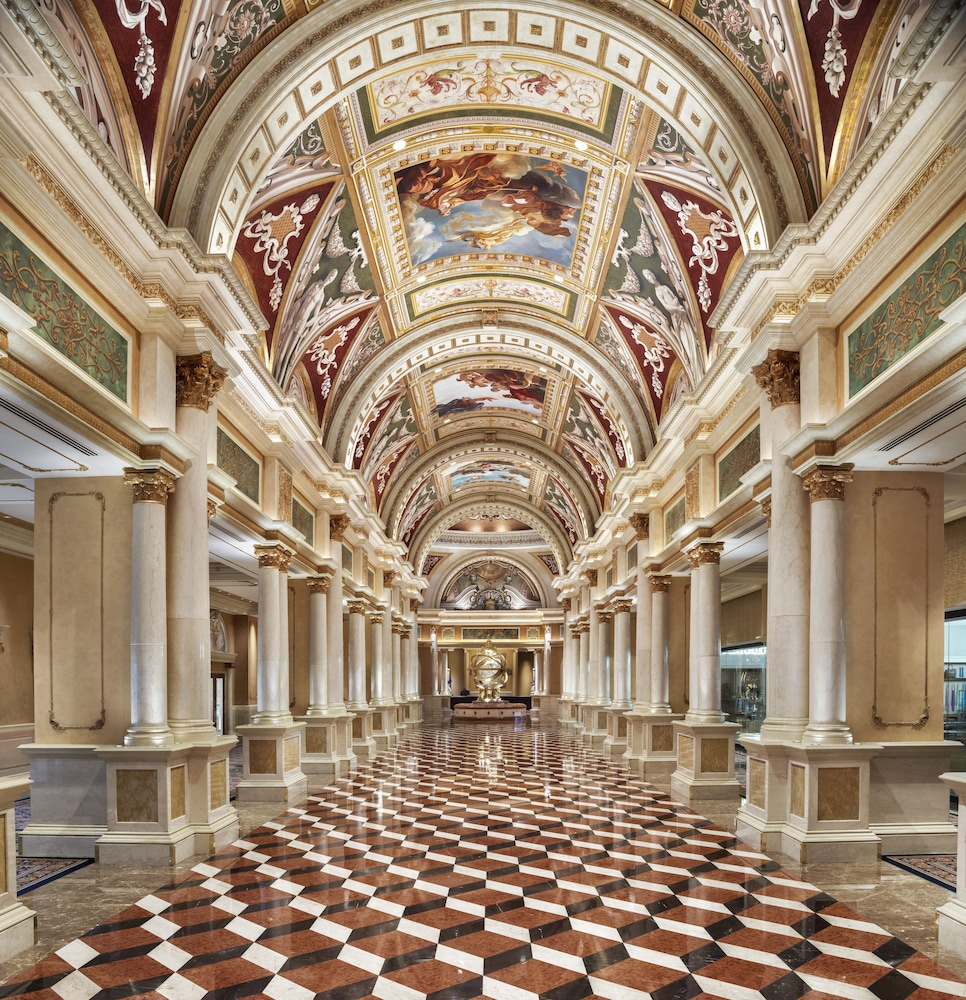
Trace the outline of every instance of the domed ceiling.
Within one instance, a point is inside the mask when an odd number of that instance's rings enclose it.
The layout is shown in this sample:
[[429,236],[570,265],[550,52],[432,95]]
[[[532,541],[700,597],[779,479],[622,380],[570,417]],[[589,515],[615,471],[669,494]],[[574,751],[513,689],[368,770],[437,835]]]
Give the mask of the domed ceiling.
[[[577,542],[590,536],[621,472],[646,459],[676,408],[694,402],[707,372],[728,359],[712,323],[716,306],[745,255],[773,244],[787,223],[807,220],[874,119],[889,77],[865,50],[899,19],[899,5],[859,0],[673,0],[666,3],[535,3],[516,11],[499,4],[315,3],[275,0],[96,2],[71,6],[47,0],[43,11],[88,72],[78,98],[105,140],[167,223],[187,226],[205,252],[228,255],[266,318],[256,348],[282,391],[299,399],[318,424],[320,440],[333,459],[358,473],[390,535],[406,543],[418,573],[442,534],[490,530],[541,539],[549,561],[565,566]],[[907,3],[906,30],[927,4]]]

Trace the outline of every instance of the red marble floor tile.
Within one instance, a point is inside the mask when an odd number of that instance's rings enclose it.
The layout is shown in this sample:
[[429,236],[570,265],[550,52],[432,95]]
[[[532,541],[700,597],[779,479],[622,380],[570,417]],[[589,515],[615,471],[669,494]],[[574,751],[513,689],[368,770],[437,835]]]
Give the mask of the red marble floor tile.
[[[626,960],[596,971],[591,975],[591,984],[596,979],[628,988],[630,996],[638,996],[642,993],[647,994],[667,986],[671,983],[684,978],[687,974],[678,970],[633,959]],[[681,995],[688,996],[687,992]]]
[[693,974],[703,980],[716,980],[756,989],[760,991],[788,974],[788,970],[769,965],[752,962],[742,959],[726,956],[701,968]]
[[385,973],[382,978],[408,988],[433,1000],[448,1000],[449,996],[464,996],[463,990],[477,990],[482,997],[482,977],[455,966],[433,959]]
[[260,983],[262,988],[272,979],[272,973],[242,958],[237,958],[194,966],[184,966],[178,974],[209,991],[231,986],[235,984]]
[[778,954],[788,948],[800,944],[802,939],[796,936],[785,935],[746,927],[743,927],[733,933],[718,939],[719,943],[763,952],[767,954]]
[[161,977],[167,978],[172,971],[147,955],[101,963],[88,963],[82,970],[85,977],[102,989],[109,989],[122,984],[139,982]]
[[869,987],[891,972],[890,968],[831,955],[823,954],[799,967],[796,971],[802,977],[817,977],[828,980],[846,983],[857,986]]
[[860,931],[855,929],[832,925],[809,936],[811,941],[870,952],[891,940],[891,935],[884,932],[878,934]]
[[376,979],[374,974],[337,959],[332,959],[285,970],[279,973],[280,978],[286,979],[316,993],[330,992],[340,990],[344,991],[346,996],[355,995],[351,988],[362,985],[361,995],[371,991]]
[[486,975],[488,979],[513,986],[535,997],[547,998],[551,1000],[555,991],[559,991],[583,978],[582,974],[534,959],[527,962],[508,967]]

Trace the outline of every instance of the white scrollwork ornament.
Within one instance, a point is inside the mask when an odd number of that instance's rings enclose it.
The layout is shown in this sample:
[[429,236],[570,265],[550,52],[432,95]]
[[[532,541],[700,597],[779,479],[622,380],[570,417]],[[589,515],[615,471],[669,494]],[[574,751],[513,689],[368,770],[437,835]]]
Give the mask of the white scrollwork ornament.
[[156,65],[154,44],[147,33],[145,24],[151,8],[155,10],[162,24],[167,24],[167,16],[162,0],[142,0],[133,14],[128,8],[126,0],[116,0],[117,12],[122,25],[129,29],[138,28],[140,45],[135,62],[135,71],[136,83],[144,99],[150,95],[156,74]]

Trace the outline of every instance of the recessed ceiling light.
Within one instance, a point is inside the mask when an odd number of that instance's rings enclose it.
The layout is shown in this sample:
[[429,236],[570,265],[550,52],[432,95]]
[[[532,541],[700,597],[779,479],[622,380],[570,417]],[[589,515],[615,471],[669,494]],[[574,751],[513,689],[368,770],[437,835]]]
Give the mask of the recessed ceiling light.
[[419,284],[423,284],[426,280],[426,276],[421,274],[416,277],[416,282]]
[[576,149],[580,151],[586,151],[588,148],[588,144],[584,140],[578,139],[574,143]]
[[532,421],[533,424],[539,424],[539,420],[537,418],[533,418]]
[[393,149],[398,152],[404,150],[407,145],[407,141],[404,139],[397,139],[393,144]]
[[559,274],[555,274],[554,277],[555,282],[563,284],[564,280],[563,276]]

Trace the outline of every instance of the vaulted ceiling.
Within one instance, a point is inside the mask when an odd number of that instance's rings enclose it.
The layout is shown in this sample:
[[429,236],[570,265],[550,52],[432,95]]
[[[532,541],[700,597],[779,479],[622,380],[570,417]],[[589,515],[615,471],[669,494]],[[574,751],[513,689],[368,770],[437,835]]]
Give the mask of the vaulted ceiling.
[[256,348],[281,389],[302,401],[332,459],[359,473],[389,534],[408,545],[418,573],[440,539],[472,536],[471,525],[519,536],[565,566],[574,544],[592,533],[616,475],[646,458],[670,412],[687,404],[721,349],[712,317],[741,260],[774,244],[787,225],[809,219],[888,100],[889,40],[924,16],[929,3],[838,0],[670,0],[666,3],[535,2],[518,11],[499,3],[316,3],[288,0],[46,2],[41,7],[84,74],[76,96],[103,138],[166,223],[187,227],[205,252],[229,255],[266,320]]

